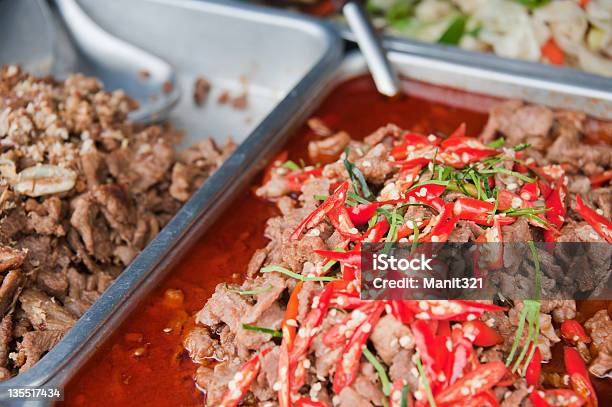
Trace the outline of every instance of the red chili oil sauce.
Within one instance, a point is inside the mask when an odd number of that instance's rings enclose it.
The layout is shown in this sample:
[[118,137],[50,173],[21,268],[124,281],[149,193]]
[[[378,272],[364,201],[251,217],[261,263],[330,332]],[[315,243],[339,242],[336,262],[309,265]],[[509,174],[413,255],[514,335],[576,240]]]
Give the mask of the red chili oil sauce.
[[[202,406],[204,398],[194,385],[193,376],[197,366],[192,363],[182,346],[183,337],[193,324],[192,315],[201,308],[219,283],[231,281],[239,282],[254,251],[267,245],[263,234],[266,220],[278,212],[273,205],[257,199],[250,189],[243,194],[194,246],[182,261],[159,286],[127,319],[120,327],[99,349],[66,386],[64,406],[106,406],[110,404],[125,406]],[[345,130],[354,138],[362,138],[389,122],[407,129],[423,132],[441,131],[448,134],[464,121],[469,134],[478,134],[486,122],[486,112],[495,100],[491,98],[414,82],[405,82],[410,95],[393,101],[378,95],[370,78],[363,76],[343,82],[332,92],[313,115],[320,118],[334,130]],[[304,125],[286,147],[290,158],[296,160],[307,157],[306,146],[315,135]],[[603,381],[597,381],[602,405],[610,405],[610,386],[602,387]]]

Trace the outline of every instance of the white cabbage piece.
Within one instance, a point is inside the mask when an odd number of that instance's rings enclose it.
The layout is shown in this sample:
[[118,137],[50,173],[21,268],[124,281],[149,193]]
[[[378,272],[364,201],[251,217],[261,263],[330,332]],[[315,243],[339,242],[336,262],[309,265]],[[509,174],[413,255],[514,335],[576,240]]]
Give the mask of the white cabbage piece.
[[71,190],[74,186],[78,175],[72,170],[62,167],[54,165],[37,165],[25,169],[18,174],[10,183],[15,192],[33,197],[64,192]]
[[592,26],[587,36],[587,46],[591,51],[600,52],[612,58],[612,0],[592,0],[587,4],[586,11],[587,18]]
[[[589,49],[586,42],[589,23],[586,12],[576,3],[570,0],[557,0],[534,11],[534,21],[547,24],[551,32],[551,36],[561,49],[576,60],[578,67],[586,71],[606,76],[612,76],[612,61],[601,53]],[[591,13],[599,19],[606,16],[606,7],[599,4]],[[602,44],[602,49],[607,48],[608,44]]]
[[472,15],[481,7],[486,4],[488,0],[452,0],[455,5],[457,5],[462,12],[468,15]]
[[434,23],[446,18],[451,14],[455,14],[456,10],[450,2],[442,0],[425,0],[420,2],[415,9],[415,17],[420,21],[427,23]]
[[541,39],[536,35],[536,31],[526,8],[518,3],[504,0],[489,0],[480,6],[472,16],[475,23],[480,24],[481,29],[478,35],[478,39],[490,45],[496,54],[505,57],[536,61],[540,60]]

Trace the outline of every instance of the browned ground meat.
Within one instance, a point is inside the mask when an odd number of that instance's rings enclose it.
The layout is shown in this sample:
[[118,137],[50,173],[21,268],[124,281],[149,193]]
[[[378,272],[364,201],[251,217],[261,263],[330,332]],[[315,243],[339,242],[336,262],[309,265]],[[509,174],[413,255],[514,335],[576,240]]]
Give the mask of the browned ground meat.
[[4,66],[0,70],[0,276],[2,280],[0,287],[0,366],[3,379],[28,369],[53,347],[119,274],[161,229],[190,195],[221,163],[234,147],[230,143],[220,148],[210,139],[183,152],[175,151],[182,134],[167,124],[148,126],[131,123],[126,118],[137,104],[120,91],[106,92],[95,78],[73,75],[62,81],[31,76],[14,66]]

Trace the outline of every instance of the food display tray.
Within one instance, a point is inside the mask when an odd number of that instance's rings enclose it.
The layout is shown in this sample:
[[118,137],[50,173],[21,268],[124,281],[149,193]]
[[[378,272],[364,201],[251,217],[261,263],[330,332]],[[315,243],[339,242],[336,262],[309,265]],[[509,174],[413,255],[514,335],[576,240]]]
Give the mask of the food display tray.
[[[27,386],[41,386],[66,376],[68,363],[75,366],[111,329],[143,292],[147,292],[196,239],[198,233],[206,228],[259,169],[275,148],[275,143],[282,143],[286,128],[301,122],[307,113],[304,108],[317,98],[342,58],[341,40],[331,28],[319,21],[278,11],[224,1],[166,0],[109,0],[104,1],[84,0],[78,2],[92,19],[108,32],[167,60],[176,68],[183,98],[168,118],[175,127],[186,130],[185,146],[211,136],[221,143],[231,136],[240,146],[181,209],[172,220],[116,280],[55,347],[28,371],[0,384],[3,389]],[[14,59],[6,49],[0,55],[0,63],[37,63],[37,73],[45,73],[39,62],[49,60],[48,49],[42,46],[37,49],[42,56],[21,60],[26,53],[15,52]],[[195,106],[191,94],[195,78],[201,75],[212,83],[212,93],[203,108]],[[218,94],[226,90],[235,95],[247,90],[249,106],[241,110],[217,103]],[[27,19],[26,9],[17,7],[15,18]],[[0,405],[21,405],[0,397]],[[25,39],[36,41],[35,35]]]

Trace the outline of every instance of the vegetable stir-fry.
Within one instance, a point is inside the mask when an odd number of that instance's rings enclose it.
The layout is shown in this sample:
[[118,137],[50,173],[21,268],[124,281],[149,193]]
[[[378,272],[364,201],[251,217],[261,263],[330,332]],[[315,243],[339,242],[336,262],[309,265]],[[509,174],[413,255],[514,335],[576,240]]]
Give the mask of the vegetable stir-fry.
[[500,56],[574,67],[590,72],[612,77],[612,4],[607,0],[393,0],[368,0],[367,6],[376,24],[394,35],[405,36],[419,40],[459,46],[468,50],[492,52]]

